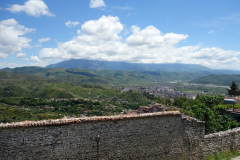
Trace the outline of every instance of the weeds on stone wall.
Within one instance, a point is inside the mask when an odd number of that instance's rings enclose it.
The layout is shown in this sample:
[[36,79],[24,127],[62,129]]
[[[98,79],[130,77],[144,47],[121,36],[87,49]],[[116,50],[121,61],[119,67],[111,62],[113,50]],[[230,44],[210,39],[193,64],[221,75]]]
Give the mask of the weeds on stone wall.
[[240,152],[237,150],[228,150],[230,151],[225,151],[220,153],[212,154],[208,155],[205,159],[206,160],[230,160],[235,157],[240,156]]

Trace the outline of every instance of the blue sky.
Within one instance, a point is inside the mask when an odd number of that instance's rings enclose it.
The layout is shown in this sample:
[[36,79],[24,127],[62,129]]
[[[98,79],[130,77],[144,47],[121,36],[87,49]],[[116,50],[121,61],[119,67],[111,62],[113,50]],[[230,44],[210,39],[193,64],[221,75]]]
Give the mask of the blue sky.
[[0,0],[0,68],[10,67],[31,66],[44,66],[66,60],[77,58],[100,60],[118,61],[122,61],[138,63],[174,63],[199,64],[214,69],[231,69],[240,70],[240,1],[236,0],[226,1],[203,0],[199,1],[185,0],[152,0],[150,1],[142,0],[73,0],[69,1],[63,0]]

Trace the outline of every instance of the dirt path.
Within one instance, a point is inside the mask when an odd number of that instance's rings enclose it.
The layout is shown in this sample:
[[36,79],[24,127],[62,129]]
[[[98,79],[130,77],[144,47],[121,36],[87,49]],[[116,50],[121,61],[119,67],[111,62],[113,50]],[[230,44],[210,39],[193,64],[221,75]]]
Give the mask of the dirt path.
[[240,156],[236,157],[230,160],[240,160]]

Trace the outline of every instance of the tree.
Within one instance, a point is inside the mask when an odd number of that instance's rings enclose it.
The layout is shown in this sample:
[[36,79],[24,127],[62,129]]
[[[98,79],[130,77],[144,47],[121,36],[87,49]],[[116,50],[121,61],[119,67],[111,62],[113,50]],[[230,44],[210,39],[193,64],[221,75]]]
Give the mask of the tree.
[[225,115],[220,115],[219,112],[216,111],[203,104],[198,105],[188,106],[185,109],[181,109],[181,113],[188,115],[197,119],[201,121],[205,121],[205,133],[207,134],[216,132],[223,131],[237,127],[240,124],[235,121],[232,120]]
[[236,81],[232,81],[232,83],[229,87],[231,88],[229,89],[228,90],[228,95],[230,96],[234,95],[232,96],[236,96],[240,94],[240,91],[238,85],[234,82]]
[[208,107],[212,109],[213,109],[213,107],[222,103],[224,99],[225,98],[221,95],[212,96],[208,95],[199,95],[196,99],[201,101],[201,103],[202,103]]

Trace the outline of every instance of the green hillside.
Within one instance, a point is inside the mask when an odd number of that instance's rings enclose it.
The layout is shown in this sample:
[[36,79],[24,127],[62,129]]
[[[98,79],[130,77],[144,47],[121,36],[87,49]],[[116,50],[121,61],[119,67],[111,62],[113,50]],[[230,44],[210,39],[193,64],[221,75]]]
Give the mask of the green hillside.
[[222,75],[218,75],[212,74],[213,75],[204,76],[191,81],[188,83],[195,83],[204,84],[208,84],[225,85],[229,85],[234,81],[238,84],[240,84],[240,75],[235,75],[231,74],[225,75],[227,74]]
[[127,71],[113,71],[109,70],[91,71],[92,70],[78,68],[78,69],[50,68],[32,67],[18,67],[20,68],[8,69],[10,68],[0,70],[0,97],[22,97],[45,98],[69,98],[80,97],[84,98],[100,96],[106,96],[113,95],[120,91],[110,88],[113,86],[145,85],[156,85],[156,82],[160,83],[167,82],[187,82],[194,79],[202,76],[201,74],[182,72],[167,72],[147,71],[143,72]]
[[142,72],[130,71],[117,71],[105,70],[93,71],[86,69],[79,68],[77,69],[52,68],[30,67],[19,67],[21,68],[7,69],[3,69],[3,71],[12,72],[10,73],[26,74],[35,75],[57,80],[63,82],[69,82],[77,84],[81,84],[86,83],[94,85],[112,86],[119,85],[146,85],[153,84],[157,82],[186,82],[200,77],[204,75],[198,73],[178,72],[171,72],[149,71]]
[[70,98],[79,97],[84,98],[93,97],[99,95],[114,95],[114,94],[119,92],[120,91],[114,89],[92,85],[87,85],[83,83],[79,84],[79,85],[71,83],[63,82],[59,81],[55,79],[41,76],[29,75],[18,74],[0,71],[0,97],[22,97],[45,98]]

